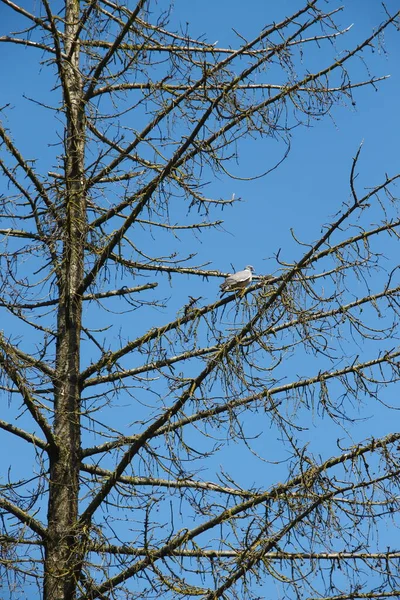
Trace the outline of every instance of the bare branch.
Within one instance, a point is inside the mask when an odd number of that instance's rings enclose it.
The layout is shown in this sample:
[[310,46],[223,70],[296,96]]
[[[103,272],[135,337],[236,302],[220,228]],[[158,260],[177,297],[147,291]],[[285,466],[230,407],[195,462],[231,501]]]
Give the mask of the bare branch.
[[11,502],[4,498],[0,497],[0,507],[18,519],[22,523],[28,526],[32,531],[38,535],[44,540],[46,539],[46,532],[42,525],[35,519],[30,515]]

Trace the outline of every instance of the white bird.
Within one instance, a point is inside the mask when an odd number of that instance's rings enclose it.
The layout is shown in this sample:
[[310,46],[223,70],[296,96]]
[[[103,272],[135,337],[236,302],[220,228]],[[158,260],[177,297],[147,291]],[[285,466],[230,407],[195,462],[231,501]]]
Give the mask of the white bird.
[[221,294],[222,295],[225,293],[239,290],[243,290],[247,285],[251,283],[253,274],[255,270],[252,265],[248,265],[241,271],[236,272],[227,276],[224,282],[220,284]]

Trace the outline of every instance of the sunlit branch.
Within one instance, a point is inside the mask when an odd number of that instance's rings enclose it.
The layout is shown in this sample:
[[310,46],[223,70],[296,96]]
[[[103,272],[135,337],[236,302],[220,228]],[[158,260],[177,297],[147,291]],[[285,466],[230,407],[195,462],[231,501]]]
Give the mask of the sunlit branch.
[[27,432],[5,421],[0,420],[0,428],[19,437],[24,440],[29,442],[35,446],[43,450],[47,450],[49,447],[48,443],[44,442],[44,441],[33,434]]
[[31,40],[24,39],[7,36],[0,36],[0,42],[17,44],[22,45],[25,47],[30,47],[39,49],[54,54],[56,50],[45,44],[39,42],[35,42]]
[[[205,490],[234,496],[245,497],[255,497],[254,493],[247,490],[243,490],[236,488],[222,486],[213,482],[208,482],[194,481],[190,479],[176,480],[170,480],[157,478],[126,476],[122,475],[119,479],[119,483],[135,486],[144,486],[180,489],[194,489]],[[106,477],[112,476],[112,471],[90,464],[81,464],[81,470],[97,476]],[[91,455],[83,451],[82,455],[85,456]],[[110,443],[109,450],[115,447]],[[106,451],[102,445],[103,451]]]
[[[149,83],[145,82],[134,82],[130,83],[124,83],[100,87],[94,92],[93,96],[104,94],[111,94],[118,91],[137,90],[159,90],[172,93],[181,92],[191,89],[189,85],[185,86],[180,84],[172,84],[161,82],[153,82]],[[390,78],[390,74],[385,76],[375,77],[365,81],[354,83],[348,82],[339,87],[319,87],[318,91],[323,94],[328,94],[335,93],[375,84]],[[262,83],[250,83],[246,84],[238,84],[235,89],[238,90],[274,90],[281,91],[287,89],[287,85],[283,85]],[[206,86],[209,91],[219,91],[227,89],[228,84],[224,83],[218,84],[211,83]],[[315,89],[302,86],[296,89],[299,92],[303,92],[309,94],[315,94]],[[250,54],[254,55],[254,51]],[[264,50],[259,52],[266,52]]]
[[209,277],[220,277],[218,278],[226,277],[228,274],[215,269],[211,269],[207,270],[203,268],[203,265],[191,267],[179,266],[174,265],[158,264],[154,261],[157,264],[143,263],[135,261],[131,261],[124,258],[113,253],[111,253],[109,259],[122,266],[140,271],[149,271],[172,274],[184,274],[200,276],[207,279]]
[[[381,560],[388,561],[398,560],[400,557],[400,552],[395,551],[381,552],[350,552],[346,551],[330,552],[298,552],[270,551],[265,554],[265,559],[273,561],[289,561],[293,562],[297,561],[301,562],[305,560],[310,561],[331,561],[336,562],[342,560],[352,560],[365,562]],[[135,548],[127,545],[123,546],[119,546],[111,544],[103,544],[89,543],[88,548],[91,552],[101,553],[115,555],[138,556],[147,556],[148,549],[139,547]],[[185,557],[190,558],[237,558],[242,551],[240,550],[201,550],[178,549],[171,552],[171,556]],[[34,546],[43,545],[41,541],[14,537],[6,535],[0,535],[0,544],[23,545]]]
[[38,535],[44,540],[46,539],[46,531],[42,525],[35,519],[30,515],[11,502],[4,498],[0,497],[0,507],[18,519],[22,523],[28,526],[32,531]]
[[[149,289],[155,289],[159,284],[155,282],[133,287],[124,287],[117,290],[111,290],[106,292],[102,292],[84,295],[82,298],[83,301],[90,301],[109,298],[111,297],[122,296],[140,292]],[[29,309],[34,310],[40,308],[57,305],[58,303],[58,298],[53,300],[50,300],[26,303],[14,303],[0,302],[0,307],[11,307],[18,310],[25,309]]]
[[[297,561],[301,562],[305,560],[310,561],[330,561],[334,562],[339,561],[352,560],[366,562],[366,561],[381,560],[394,561],[400,559],[400,552],[350,552],[345,551],[333,552],[316,552],[312,553],[302,552],[297,553],[269,551],[264,554],[265,559],[273,561],[289,561],[293,562]],[[201,550],[178,549],[171,552],[171,556],[185,557],[190,558],[204,558],[208,559],[217,558],[240,558],[244,550]],[[134,548],[127,546],[93,544],[89,546],[92,551],[107,554],[113,554],[131,556],[147,556],[148,550],[144,548]]]
[[33,546],[42,545],[42,541],[40,540],[34,539],[36,540],[19,537],[16,537],[8,535],[4,535],[0,534],[0,545],[4,545],[4,546],[8,544],[14,545],[18,544],[22,545]]
[[400,588],[395,590],[387,591],[379,591],[363,592],[354,590],[349,592],[337,595],[321,596],[311,596],[306,600],[340,600],[375,599],[380,600],[383,598],[398,598],[400,595]]
[[33,233],[34,232],[29,232],[22,230],[18,230],[10,228],[6,228],[8,229],[0,229],[0,235],[4,235],[6,238],[9,237],[23,238],[30,239],[38,241],[43,241],[43,239],[41,235]]
[[[104,177],[99,183],[113,183],[123,181],[128,181],[144,174],[144,170],[139,171],[130,171],[116,175],[108,177]],[[88,121],[88,128],[102,141],[107,144],[112,146],[112,142],[109,140],[94,127],[95,126]],[[53,171],[49,171],[48,174],[51,177],[57,180],[64,181],[64,176],[61,174]],[[89,204],[89,206],[95,210],[101,210],[98,206],[94,207]]]
[[217,227],[225,222],[222,220],[218,220],[210,222],[205,222],[193,223],[186,225],[182,225],[172,224],[150,221],[143,219],[137,219],[137,223],[149,225],[152,227],[158,227],[167,229],[172,231],[193,230],[198,230],[204,228],[210,228]]
[[[172,365],[178,362],[185,361],[194,358],[210,354],[218,349],[217,345],[201,348],[189,351],[173,356],[167,358],[154,361],[135,368],[122,371],[118,371],[104,376],[100,376],[86,380],[83,387],[86,388],[92,386],[124,379],[128,377],[133,377],[142,373],[147,373],[151,371],[162,369],[164,367]],[[113,356],[111,359],[112,364],[116,363]]]
[[[156,52],[163,52],[165,48],[168,53],[177,53],[181,52],[188,53],[210,53],[214,55],[223,54],[231,54],[235,51],[230,48],[221,48],[213,44],[194,39],[191,39],[187,36],[181,36],[173,32],[167,30],[157,25],[153,25],[138,18],[137,20],[140,25],[157,33],[171,38],[175,41],[184,42],[185,44],[192,43],[194,46],[184,46],[180,44],[164,45],[154,42],[152,47],[143,47],[147,50],[153,50]],[[342,30],[329,34],[321,35],[317,35],[288,43],[289,46],[311,42],[318,42],[324,40],[331,40],[348,32],[352,26],[350,26]],[[89,40],[85,43],[89,46],[109,48],[111,44],[103,41],[97,41]],[[251,56],[256,54],[271,50],[272,48],[268,47],[260,50],[254,48],[250,51],[243,54]],[[120,44],[125,50],[138,50],[144,46],[137,46],[127,43]],[[274,24],[272,27],[266,26],[269,30],[269,35],[280,29],[280,24]],[[112,2],[103,0],[103,4],[113,8],[122,9]],[[122,20],[114,17],[115,21],[122,25]],[[332,11],[331,15],[341,10],[341,8]],[[297,13],[293,16],[293,20],[301,15]],[[130,14],[129,10],[125,8],[126,15]],[[107,13],[108,17],[111,14]]]

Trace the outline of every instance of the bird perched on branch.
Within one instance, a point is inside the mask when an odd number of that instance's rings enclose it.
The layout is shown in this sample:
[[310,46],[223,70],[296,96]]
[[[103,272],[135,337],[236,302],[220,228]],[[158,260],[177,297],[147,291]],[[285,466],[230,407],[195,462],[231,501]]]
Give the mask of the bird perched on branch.
[[221,296],[225,293],[234,291],[243,290],[251,283],[253,274],[255,270],[250,264],[244,268],[244,270],[228,275],[225,280],[220,286],[221,292]]

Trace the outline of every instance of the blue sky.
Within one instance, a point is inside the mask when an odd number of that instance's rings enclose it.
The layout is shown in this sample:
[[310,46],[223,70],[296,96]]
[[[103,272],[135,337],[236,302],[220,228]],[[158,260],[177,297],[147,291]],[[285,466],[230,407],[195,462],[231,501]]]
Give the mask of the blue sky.
[[[385,34],[381,47],[364,52],[365,63],[356,57],[350,68],[353,81],[388,75],[388,79],[374,87],[364,87],[354,91],[355,105],[334,106],[330,115],[294,129],[291,134],[291,151],[282,165],[264,178],[249,180],[252,176],[272,168],[284,151],[283,144],[271,139],[248,139],[239,143],[237,160],[231,163],[232,172],[245,180],[233,180],[226,176],[215,177],[206,172],[207,194],[217,198],[240,197],[243,201],[213,216],[224,219],[224,227],[194,239],[185,235],[171,244],[168,250],[184,254],[197,252],[194,264],[209,263],[210,268],[228,271],[253,264],[258,275],[281,272],[274,255],[281,249],[281,260],[292,262],[300,257],[302,250],[293,240],[291,228],[302,242],[311,243],[320,236],[322,228],[350,197],[349,176],[352,159],[362,141],[363,145],[357,182],[360,189],[374,186],[399,169],[400,36],[392,27]],[[0,44],[0,107],[10,103],[5,120],[21,150],[45,171],[54,169],[56,151],[52,145],[57,142],[57,116],[24,99],[23,94],[52,105],[57,96],[48,66],[38,64],[38,55],[24,48]],[[248,39],[269,23],[278,20],[296,9],[300,3],[290,0],[278,2],[250,1],[244,5],[236,0],[202,1],[176,0],[171,15],[171,26],[184,29],[188,21],[190,33],[222,46],[236,46],[238,38],[234,30]],[[135,337],[150,327],[172,320],[189,295],[202,296],[202,305],[212,301],[218,294],[218,279],[192,280],[186,275],[159,279],[162,295],[168,299],[166,306],[138,317],[137,311],[120,316],[108,314],[116,332],[124,339]],[[299,411],[297,417],[306,430],[298,437],[310,443],[310,449],[324,457],[334,453],[338,434],[356,442],[370,435],[383,435],[393,429],[387,410],[370,403],[361,408],[352,408],[353,414],[363,420],[348,432],[338,431],[328,419],[322,420],[317,410]],[[349,33],[338,41],[338,52],[351,48],[366,37],[386,16],[380,2],[350,1],[338,20],[344,28],[353,25]],[[257,417],[246,420],[249,433],[258,436],[253,446],[261,453],[280,453],[280,442],[274,427],[264,431]],[[213,468],[218,471],[218,464],[233,470],[242,460],[243,448],[229,442],[218,454]],[[101,419],[116,415],[115,428],[121,428],[134,421],[129,398],[120,398],[116,404],[123,410],[102,411]],[[13,452],[15,469],[32,469],[24,460],[24,447],[7,433],[0,432],[0,440]],[[290,368],[287,377],[303,376],[315,372],[314,358],[303,353]],[[10,20],[10,10],[0,5],[0,36],[18,27],[14,18]],[[389,264],[397,264],[396,247],[388,238],[382,238],[381,252],[389,255]],[[266,478],[285,477],[285,467],[264,464],[263,471]],[[298,69],[324,64],[326,54],[323,48]],[[252,468],[238,469],[243,485],[256,479]],[[159,238],[154,241],[153,252],[163,254],[163,241]],[[364,348],[350,347],[349,352],[354,355],[373,348],[367,344]],[[222,317],[228,330],[233,312],[226,311]],[[391,13],[398,8],[398,2],[391,0],[385,4]],[[17,424],[31,428],[26,414]],[[95,325],[98,317],[94,312],[85,316]],[[388,401],[395,400],[391,392],[381,392]],[[180,215],[183,220],[193,218],[182,209]],[[24,338],[21,343],[29,346],[35,341]],[[87,354],[82,360],[89,363],[92,357]],[[254,458],[246,454],[249,466]],[[118,345],[117,333],[111,343]],[[353,283],[353,293],[357,294],[357,284]],[[120,308],[117,300],[111,310]],[[388,339],[387,348],[396,345]],[[371,218],[381,219],[377,212]],[[3,417],[13,413],[12,407]]]

